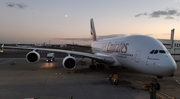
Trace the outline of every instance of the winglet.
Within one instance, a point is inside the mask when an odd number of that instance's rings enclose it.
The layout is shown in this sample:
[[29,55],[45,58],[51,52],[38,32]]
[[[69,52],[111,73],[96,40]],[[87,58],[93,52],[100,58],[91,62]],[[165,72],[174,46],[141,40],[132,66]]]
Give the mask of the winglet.
[[2,49],[0,52],[3,52],[4,48],[4,44],[3,43],[1,47]]
[[1,48],[4,48],[4,44],[2,44]]
[[96,33],[94,23],[93,19],[94,18],[90,19],[91,32],[91,33],[93,41],[96,41],[97,40],[96,35]]

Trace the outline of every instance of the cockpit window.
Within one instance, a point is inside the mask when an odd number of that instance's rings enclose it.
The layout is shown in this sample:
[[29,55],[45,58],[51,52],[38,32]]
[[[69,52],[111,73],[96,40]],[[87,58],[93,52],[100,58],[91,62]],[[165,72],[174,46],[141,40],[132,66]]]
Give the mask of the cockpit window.
[[163,50],[159,50],[159,53],[167,53]]
[[155,50],[154,54],[157,54],[158,52],[158,50]]
[[153,50],[149,53],[152,54],[153,54],[154,50]]
[[149,53],[151,54],[164,53],[168,53],[168,51],[164,50],[153,50]]

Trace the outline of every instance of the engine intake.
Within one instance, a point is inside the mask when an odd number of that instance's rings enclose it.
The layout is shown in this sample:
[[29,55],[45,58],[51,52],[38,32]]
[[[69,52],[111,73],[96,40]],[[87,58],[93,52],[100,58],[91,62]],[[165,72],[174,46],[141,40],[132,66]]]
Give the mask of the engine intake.
[[76,59],[73,57],[69,55],[70,56],[66,56],[63,60],[62,64],[65,69],[69,70],[73,70],[76,66]]
[[29,63],[34,63],[38,62],[40,58],[40,54],[39,53],[35,51],[32,51],[28,53],[27,52],[26,59]]

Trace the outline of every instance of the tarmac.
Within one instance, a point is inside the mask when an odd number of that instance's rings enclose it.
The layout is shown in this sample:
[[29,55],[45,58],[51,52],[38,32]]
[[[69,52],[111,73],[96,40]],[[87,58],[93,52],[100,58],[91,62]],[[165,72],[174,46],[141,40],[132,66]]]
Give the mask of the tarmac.
[[[25,58],[27,51],[6,51],[0,54],[0,99],[70,99],[73,97],[72,99],[150,99],[150,91],[146,91],[142,89],[142,85],[146,83],[151,83],[151,78],[147,75],[135,72],[127,69],[117,68],[108,68],[108,67],[103,70],[91,70],[87,67],[90,63],[90,60],[86,59],[88,65],[78,65],[74,70],[70,71],[63,68],[62,64],[62,60],[65,54],[56,53],[56,57],[55,61],[51,63],[45,61],[46,53],[42,53],[40,61],[35,64],[28,63]],[[156,91],[156,95],[157,99],[180,99],[180,69],[178,69],[173,77],[165,77],[158,82],[161,84],[161,91]],[[119,85],[112,85],[108,79],[109,75],[113,72],[117,72],[119,75]],[[15,60],[15,66],[10,64]],[[77,57],[77,61],[81,60]],[[180,64],[177,65],[180,66]]]

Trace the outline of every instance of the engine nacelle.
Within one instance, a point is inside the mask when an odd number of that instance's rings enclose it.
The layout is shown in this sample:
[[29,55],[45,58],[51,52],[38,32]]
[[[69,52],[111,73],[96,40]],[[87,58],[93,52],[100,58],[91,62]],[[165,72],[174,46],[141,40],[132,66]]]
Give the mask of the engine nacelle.
[[70,56],[66,56],[63,60],[62,64],[65,69],[69,70],[73,70],[76,66],[76,59],[73,57],[69,55]]
[[27,52],[26,59],[29,63],[34,63],[38,62],[40,58],[40,54],[39,53],[35,51],[32,51],[28,53]]

